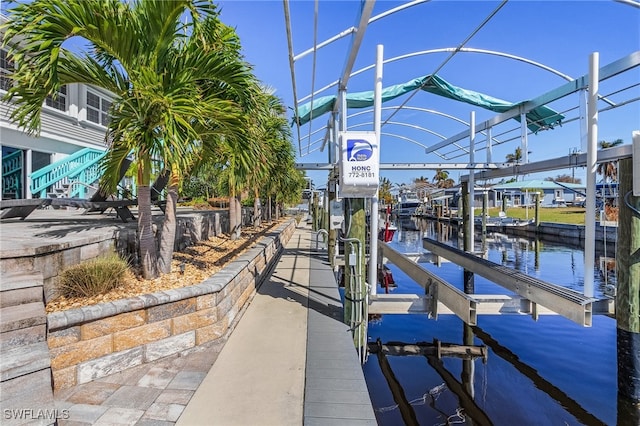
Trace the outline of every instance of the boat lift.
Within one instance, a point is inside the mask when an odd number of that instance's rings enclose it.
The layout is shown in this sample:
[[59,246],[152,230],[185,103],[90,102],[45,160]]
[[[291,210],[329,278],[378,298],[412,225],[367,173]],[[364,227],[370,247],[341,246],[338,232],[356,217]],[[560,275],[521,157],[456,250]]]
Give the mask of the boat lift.
[[508,314],[531,315],[535,321],[542,314],[558,314],[584,326],[591,327],[593,314],[613,314],[613,299],[598,300],[569,289],[543,281],[430,239],[423,239],[423,246],[436,255],[441,256],[516,293],[516,295],[501,295],[467,294],[434,274],[382,241],[377,242],[380,257],[387,259],[425,289],[425,295],[409,294],[383,294],[370,296],[369,314],[378,314],[426,313],[432,318],[436,318],[440,314],[454,314],[470,325],[477,325],[477,314],[502,315]]

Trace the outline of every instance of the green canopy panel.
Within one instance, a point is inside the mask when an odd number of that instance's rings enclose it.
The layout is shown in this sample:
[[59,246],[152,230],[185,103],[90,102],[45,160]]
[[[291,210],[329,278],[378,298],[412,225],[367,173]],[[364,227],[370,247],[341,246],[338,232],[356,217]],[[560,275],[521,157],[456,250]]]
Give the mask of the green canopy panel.
[[[436,75],[426,75],[426,76],[414,79],[405,83],[384,88],[381,95],[383,103],[418,89],[451,99],[471,104],[500,113],[510,110],[526,102],[512,103],[477,92],[457,87],[450,84]],[[294,117],[292,125],[296,123],[301,125],[328,112],[332,111],[337,98],[336,96],[326,96],[313,100],[313,110],[310,102],[298,108],[298,117]],[[536,132],[545,128],[551,128],[560,123],[564,116],[545,106],[540,106],[527,113],[527,126],[531,131]],[[373,105],[374,97],[374,91],[346,94],[347,108],[365,108]],[[520,116],[516,116],[516,120],[520,121]]]

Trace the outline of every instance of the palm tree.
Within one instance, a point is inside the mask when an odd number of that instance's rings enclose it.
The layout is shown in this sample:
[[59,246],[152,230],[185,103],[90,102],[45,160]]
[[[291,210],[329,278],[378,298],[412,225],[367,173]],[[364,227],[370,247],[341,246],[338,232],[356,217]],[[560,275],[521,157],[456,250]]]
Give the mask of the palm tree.
[[[286,193],[281,200],[288,200],[299,197],[304,184],[303,179],[303,174],[295,169],[295,155],[291,141],[291,131],[285,113],[284,103],[279,99],[271,94],[269,103],[270,110],[265,123],[265,136],[269,142],[269,148],[266,172],[264,177],[263,188],[269,202],[268,213],[270,218],[272,208],[271,203],[272,198],[278,198],[278,192],[290,186],[293,188],[293,193]],[[279,210],[276,204],[276,216],[279,216]],[[296,182],[303,186],[298,189]]]
[[453,187],[455,182],[449,177],[449,173],[442,169],[437,169],[435,174],[432,180],[433,180],[438,188],[449,188]]
[[518,163],[522,160],[523,156],[522,149],[521,147],[517,147],[514,152],[515,153],[510,153],[505,156],[506,162],[509,163]]
[[389,179],[385,177],[380,178],[379,194],[379,198],[387,205],[392,204],[393,202],[393,197],[391,191],[393,185]]
[[416,191],[418,198],[423,199],[426,197],[429,191],[428,190],[433,187],[432,183],[424,176],[419,177],[414,179],[414,187]]
[[[603,175],[605,182],[617,182],[617,161],[613,161],[611,162],[607,162],[599,163],[596,170],[598,174]],[[612,142],[610,142],[603,140],[598,143],[600,149],[605,149],[617,146],[623,144],[624,141],[621,139],[617,139]]]
[[254,203],[253,226],[260,226],[261,208],[260,193],[266,190],[270,179],[278,176],[289,162],[289,158],[285,158],[292,152],[288,147],[292,145],[290,141],[291,133],[290,128],[285,114],[286,110],[282,101],[273,94],[273,89],[262,87],[259,96],[260,100],[253,114],[256,119],[255,126],[252,128],[255,140],[259,142],[258,155],[249,176],[250,185],[253,191]]
[[[514,152],[515,153],[510,153],[505,156],[506,162],[508,163],[512,163],[519,164],[523,157],[522,149],[521,147],[517,147]],[[516,173],[515,180],[516,182],[518,180],[517,171],[516,169]]]
[[[56,94],[63,85],[81,83],[102,88],[114,94],[107,134],[109,149],[104,164],[104,184],[114,190],[121,163],[131,154],[137,167],[139,248],[144,278],[155,278],[158,274],[158,252],[152,228],[150,186],[153,159],[160,160],[171,173],[168,189],[168,199],[160,249],[163,254],[160,267],[164,273],[169,269],[175,231],[175,210],[178,184],[183,174],[189,171],[206,146],[224,139],[241,140],[245,122],[240,100],[247,98],[247,90],[253,80],[250,68],[241,60],[239,42],[235,31],[219,21],[217,7],[209,0],[136,0],[130,1],[37,0],[14,8],[5,27],[5,39],[10,55],[18,66],[13,75],[15,82],[4,98],[17,104],[10,118],[33,135],[39,133],[41,108],[47,96]],[[67,49],[63,42],[72,37],[82,37],[91,49],[81,56]]]

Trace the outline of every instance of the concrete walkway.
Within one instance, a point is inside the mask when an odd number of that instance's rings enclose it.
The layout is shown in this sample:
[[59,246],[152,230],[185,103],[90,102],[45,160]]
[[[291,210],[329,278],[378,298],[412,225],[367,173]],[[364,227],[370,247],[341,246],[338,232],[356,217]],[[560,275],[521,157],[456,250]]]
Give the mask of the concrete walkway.
[[97,425],[228,425],[266,426],[297,425],[375,425],[376,421],[361,367],[346,325],[342,323],[342,305],[333,271],[326,261],[326,251],[315,251],[315,234],[302,223],[291,238],[270,275],[260,287],[231,332],[225,337],[177,355],[165,358],[59,392],[54,395],[60,426]]
[[361,368],[347,328],[341,321],[342,307],[334,275],[330,267],[312,247],[316,245],[311,230],[301,227],[296,230],[269,279],[262,285],[214,364],[177,422],[178,425],[267,425],[376,424],[375,418]]

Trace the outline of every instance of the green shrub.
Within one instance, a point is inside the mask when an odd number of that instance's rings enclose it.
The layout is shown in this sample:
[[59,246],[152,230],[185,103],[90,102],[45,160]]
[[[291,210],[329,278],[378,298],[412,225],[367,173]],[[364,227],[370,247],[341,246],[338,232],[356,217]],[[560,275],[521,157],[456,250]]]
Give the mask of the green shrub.
[[70,267],[64,270],[59,277],[58,286],[61,294],[67,297],[92,297],[104,293],[117,287],[121,284],[127,271],[129,266],[127,262],[119,257],[115,252],[107,255],[95,258]]

